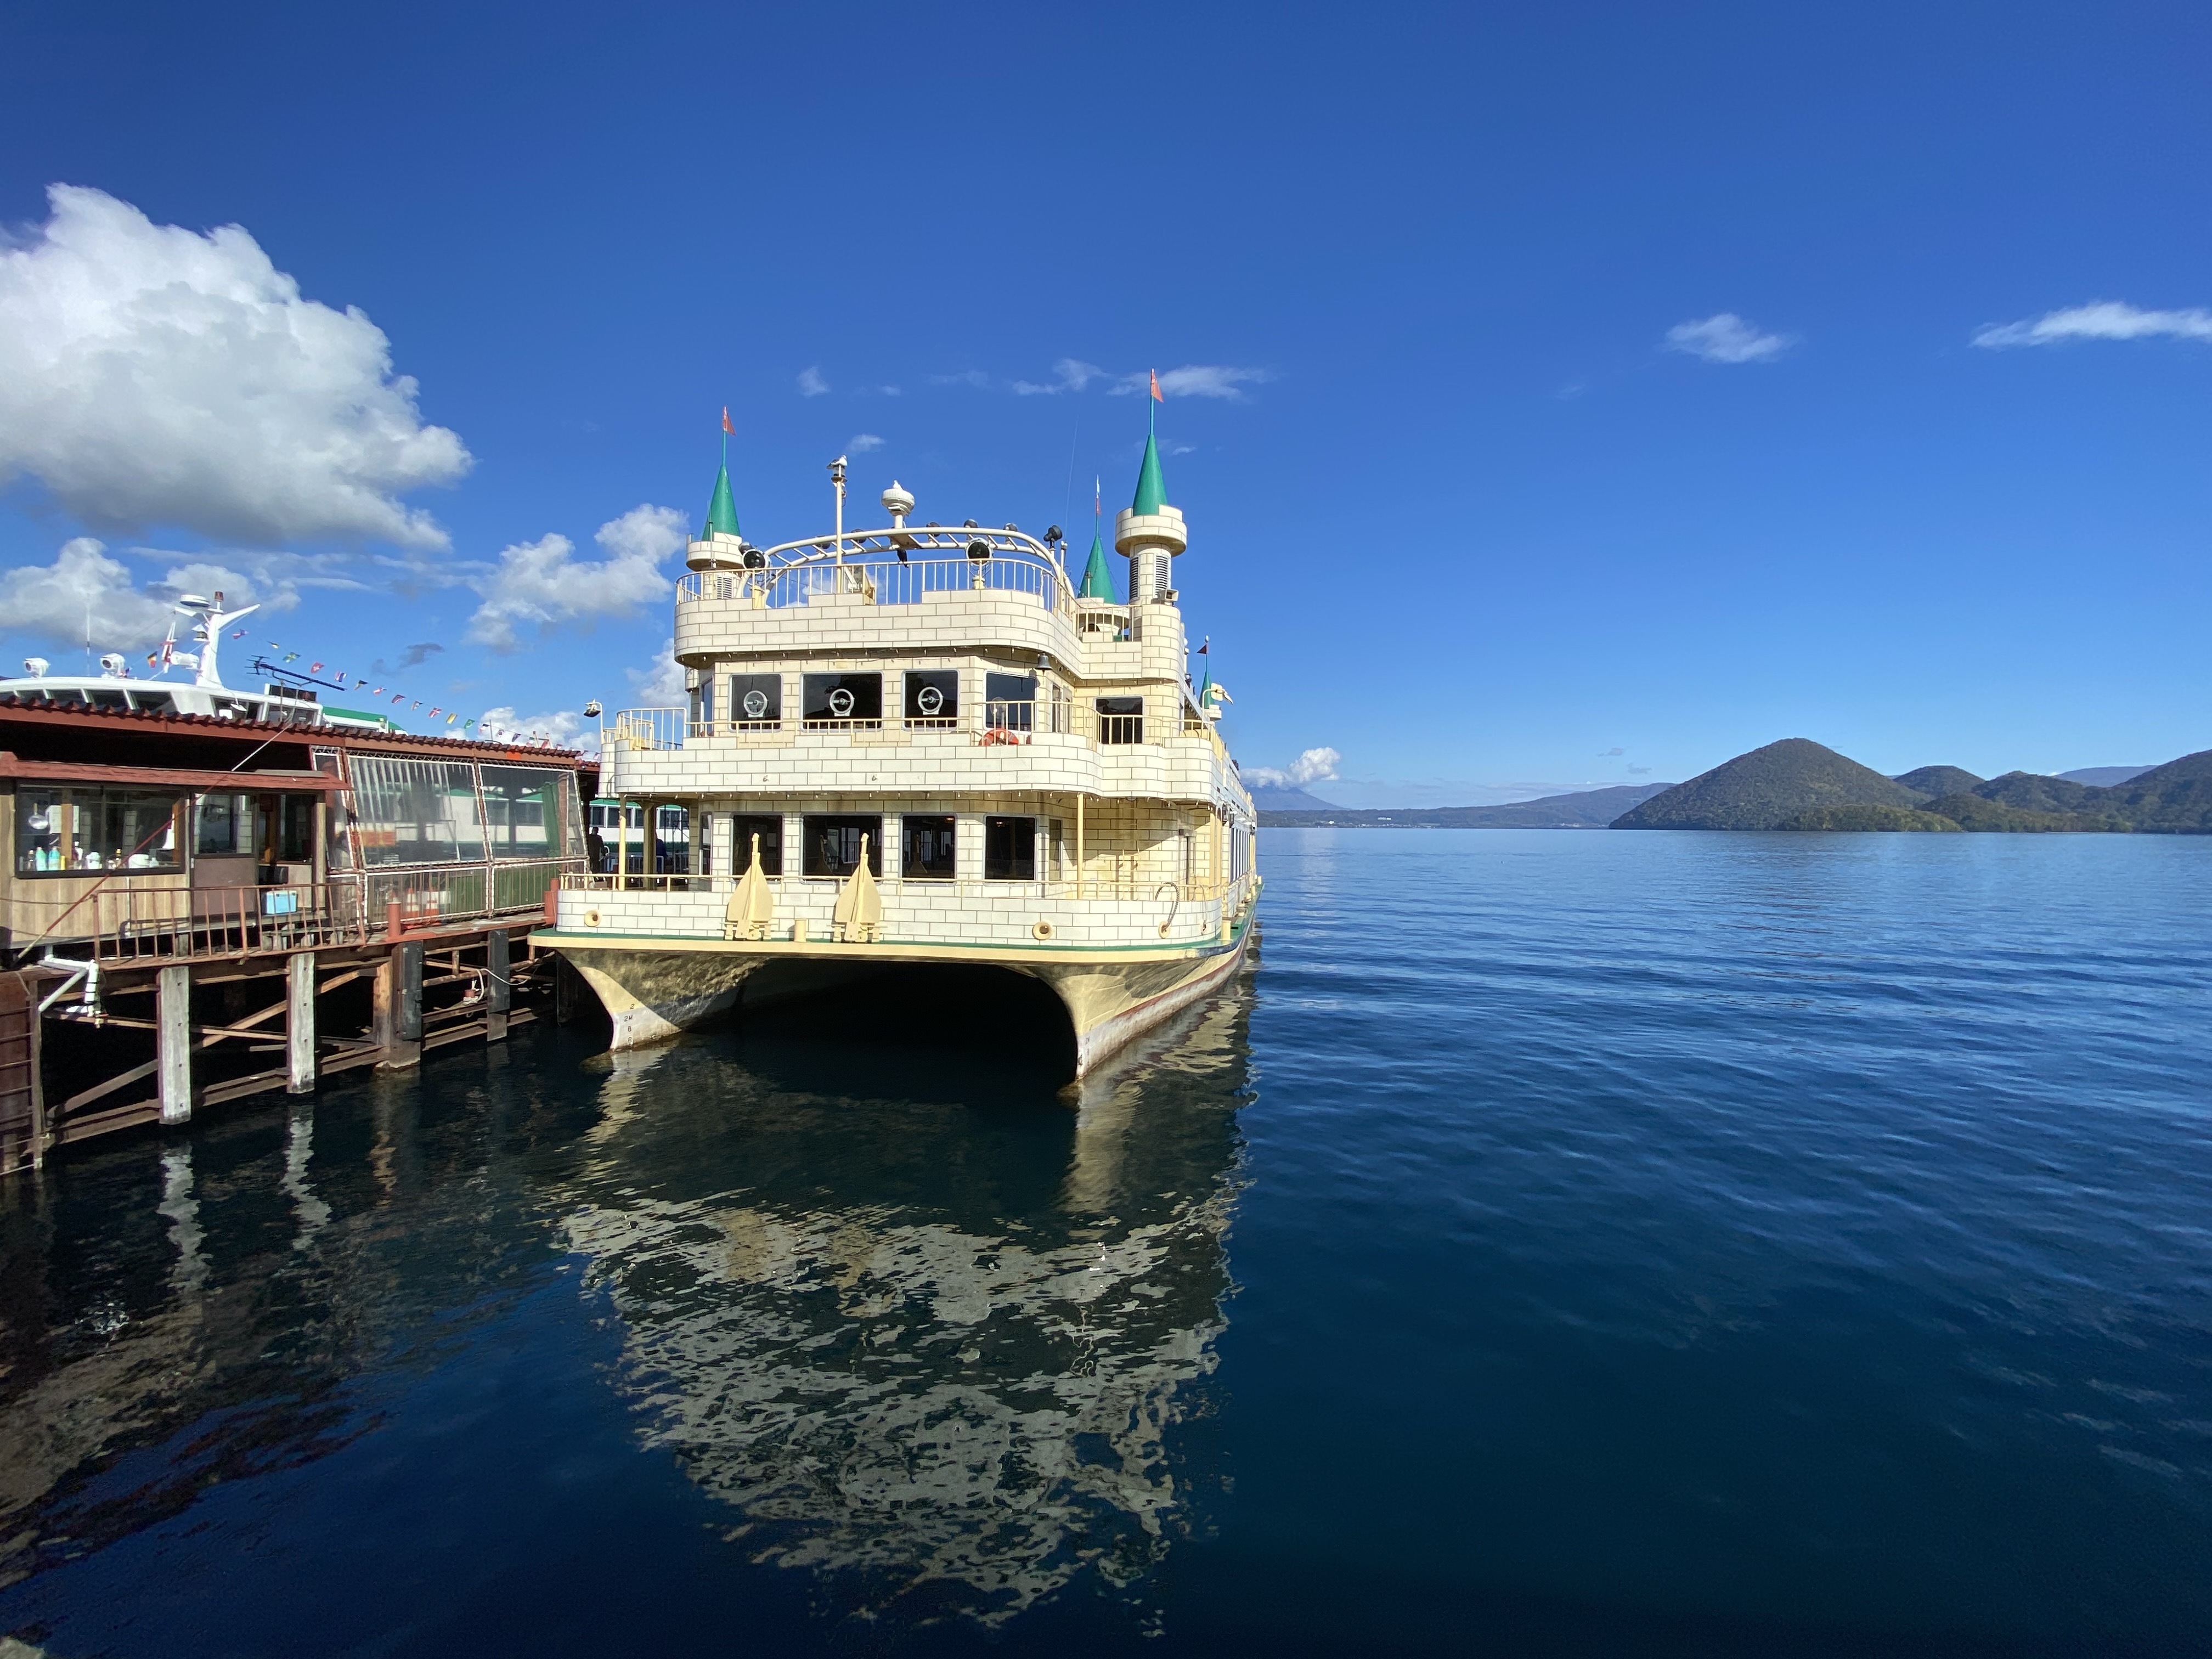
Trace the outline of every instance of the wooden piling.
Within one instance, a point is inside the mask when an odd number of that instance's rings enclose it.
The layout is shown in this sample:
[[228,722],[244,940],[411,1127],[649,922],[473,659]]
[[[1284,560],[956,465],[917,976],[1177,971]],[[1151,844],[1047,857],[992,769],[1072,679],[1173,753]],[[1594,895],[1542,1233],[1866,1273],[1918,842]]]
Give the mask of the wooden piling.
[[179,964],[159,969],[156,987],[156,1011],[159,1121],[165,1125],[186,1122],[191,1115],[191,1083],[190,1009],[191,981],[189,966]]
[[302,951],[289,957],[287,967],[289,999],[287,1013],[288,1092],[303,1095],[313,1091],[317,1079],[316,1014],[317,969],[314,953]]
[[419,1065],[423,1032],[422,986],[424,945],[412,941],[394,945],[381,969],[380,985],[389,982],[389,1038],[380,1066],[394,1069]]
[[486,933],[486,1037],[489,1042],[502,1041],[507,1035],[509,1012],[512,1004],[512,984],[510,970],[510,935],[506,928],[492,928]]

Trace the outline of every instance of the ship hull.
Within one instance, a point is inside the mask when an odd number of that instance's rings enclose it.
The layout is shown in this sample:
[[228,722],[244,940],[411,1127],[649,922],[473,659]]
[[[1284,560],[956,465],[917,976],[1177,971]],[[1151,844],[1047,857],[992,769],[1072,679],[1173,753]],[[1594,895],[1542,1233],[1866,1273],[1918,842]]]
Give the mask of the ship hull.
[[1252,927],[1249,912],[1226,940],[1195,948],[1152,951],[1010,950],[886,943],[814,944],[643,939],[553,933],[539,936],[538,947],[558,950],[599,998],[612,1022],[611,1048],[629,1049],[665,1041],[744,1010],[835,988],[894,968],[926,964],[999,967],[1037,979],[1054,990],[1073,1030],[1076,1075],[1083,1076],[1133,1039],[1227,985],[1244,960]]

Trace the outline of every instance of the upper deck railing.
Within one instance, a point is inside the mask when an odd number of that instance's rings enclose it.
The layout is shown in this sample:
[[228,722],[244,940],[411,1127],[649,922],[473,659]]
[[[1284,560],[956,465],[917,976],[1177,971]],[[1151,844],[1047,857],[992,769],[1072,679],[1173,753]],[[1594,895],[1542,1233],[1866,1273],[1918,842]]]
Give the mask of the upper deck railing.
[[902,720],[894,715],[863,720],[698,720],[680,707],[634,708],[616,712],[604,729],[603,746],[606,750],[662,751],[680,750],[690,743],[726,736],[741,742],[781,742],[787,732],[917,732],[986,746],[1027,744],[1039,735],[1070,735],[1103,747],[1160,744],[1173,736],[1216,740],[1210,723],[1187,705],[1167,714],[1105,714],[1078,699],[1020,701],[988,699],[954,717]]
[[922,527],[848,533],[840,548],[833,537],[787,544],[759,555],[759,566],[687,572],[678,582],[678,605],[703,599],[747,603],[759,609],[780,609],[807,605],[817,595],[854,594],[878,605],[919,605],[926,593],[965,592],[1024,594],[1060,616],[1073,617],[1075,598],[1060,562],[1044,544],[1018,532]]

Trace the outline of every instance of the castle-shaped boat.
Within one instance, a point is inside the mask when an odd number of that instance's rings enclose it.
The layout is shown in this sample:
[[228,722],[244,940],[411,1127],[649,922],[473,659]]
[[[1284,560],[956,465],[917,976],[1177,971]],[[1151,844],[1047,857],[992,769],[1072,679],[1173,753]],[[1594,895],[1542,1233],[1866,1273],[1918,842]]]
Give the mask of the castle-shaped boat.
[[[844,529],[845,461],[830,465],[837,512],[832,532],[757,549],[741,536],[726,461],[675,599],[674,649],[690,690],[688,708],[624,710],[603,728],[602,794],[616,801],[599,871],[562,878],[554,931],[536,937],[570,962],[609,1010],[618,1049],[660,1040],[701,1022],[801,994],[848,994],[865,1018],[867,979],[909,964],[981,964],[1042,981],[1066,1009],[1079,1075],[1127,1039],[1227,983],[1244,956],[1258,891],[1254,806],[1217,728],[1224,695],[1206,672],[1194,687],[1172,568],[1188,544],[1182,514],[1167,501],[1156,441],[1148,438],[1133,503],[1114,519],[1114,548],[1128,560],[1127,601],[1119,599],[1098,530],[1079,580],[1071,580],[1061,533],[913,521],[915,498],[895,483],[882,494],[884,528]],[[686,844],[670,859],[653,827],[683,807]]]

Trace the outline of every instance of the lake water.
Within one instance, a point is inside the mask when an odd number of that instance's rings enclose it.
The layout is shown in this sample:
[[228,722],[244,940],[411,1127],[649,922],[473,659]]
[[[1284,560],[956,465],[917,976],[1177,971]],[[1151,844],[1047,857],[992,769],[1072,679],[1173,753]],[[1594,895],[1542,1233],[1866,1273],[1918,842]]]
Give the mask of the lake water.
[[866,1007],[796,1030],[723,1032],[610,1061],[574,1027],[436,1056],[418,1076],[340,1079],[310,1103],[224,1109],[187,1133],[82,1150],[0,1196],[0,1622],[52,1655],[842,1653],[2162,1654],[2212,1643],[2212,841],[2165,837],[1269,831],[1261,960],[1239,988],[1069,1101],[1018,1050],[878,1039]]

